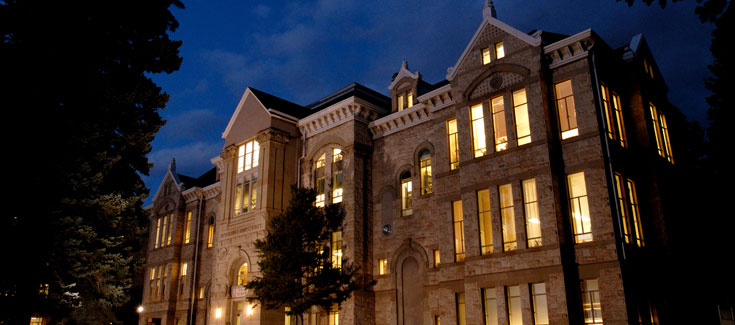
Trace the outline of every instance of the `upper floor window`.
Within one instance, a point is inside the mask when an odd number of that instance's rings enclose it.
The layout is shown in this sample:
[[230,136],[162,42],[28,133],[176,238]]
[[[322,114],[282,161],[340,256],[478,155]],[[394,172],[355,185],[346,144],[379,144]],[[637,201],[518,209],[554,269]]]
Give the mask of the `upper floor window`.
[[188,244],[190,241],[191,221],[192,215],[192,211],[188,211],[187,214],[184,232],[184,241],[183,239],[184,244]]
[[640,247],[644,247],[644,242],[636,192],[635,183],[630,179],[624,179],[622,175],[616,173],[615,177],[616,193],[618,198],[620,213],[621,213],[623,228],[623,235],[626,243],[634,243]]
[[320,207],[324,207],[325,203],[326,195],[326,167],[326,153],[322,153],[317,160],[315,164],[314,177],[316,196],[315,206]]
[[411,108],[413,105],[413,93],[410,91],[406,92],[404,92],[399,94],[397,97],[397,111],[401,111],[404,109]]
[[589,280],[582,280],[580,284],[584,321],[585,324],[603,324],[600,299],[598,279],[591,279]]
[[342,249],[342,231],[337,231],[332,233],[331,243],[332,255],[332,262],[334,268],[340,269],[342,264],[342,258],[343,254]]
[[577,243],[589,242],[593,240],[591,225],[591,221],[585,184],[584,171],[567,176],[570,204],[570,210],[572,217],[573,231],[576,244]]
[[561,138],[565,139],[576,136],[578,135],[577,120],[572,88],[571,80],[568,80],[555,84],[555,90],[556,100],[560,122]]
[[623,147],[626,147],[626,139],[621,108],[620,97],[615,93],[609,90],[607,86],[601,83],[601,91],[602,101],[605,119],[605,123],[607,134],[609,139],[616,141]]
[[654,74],[653,67],[646,59],[643,59],[644,70],[647,75],[652,79],[654,78]]
[[656,107],[651,103],[649,107],[650,107],[650,111],[657,148],[659,155],[663,157],[673,164],[674,162],[672,154],[667,122],[664,114],[658,111]]
[[525,220],[526,222],[526,227],[527,247],[531,247],[542,246],[541,224],[538,209],[538,204],[535,178],[530,179],[522,181]]
[[157,218],[156,223],[156,231],[154,244],[154,248],[164,247],[172,244],[172,233],[173,214],[169,214],[162,217]]
[[546,292],[545,287],[545,283],[541,282],[542,283],[534,283],[530,284],[530,288],[531,298],[534,320],[534,325],[545,325],[549,324],[548,310]]
[[343,177],[342,164],[343,158],[341,149],[335,148],[332,151],[332,172],[333,176],[332,183],[332,203],[338,203],[342,202],[343,192]]
[[491,61],[490,47],[487,48],[483,48],[482,51],[482,64],[485,65],[490,63]]
[[514,286],[505,286],[506,300],[506,305],[508,313],[508,324],[513,325],[523,325],[522,314],[521,297],[519,284]]
[[408,171],[406,171],[401,174],[400,180],[401,182],[401,206],[402,216],[412,215],[412,186],[411,173]]
[[210,218],[210,221],[208,227],[208,231],[207,248],[209,248],[213,247],[214,237],[214,218]]
[[455,250],[455,262],[465,261],[465,252],[464,229],[463,222],[462,201],[460,200],[458,201],[453,201],[452,204],[453,230],[454,234]]
[[420,171],[421,193],[422,195],[432,193],[432,181],[431,158],[431,153],[427,150],[423,150],[420,155]]
[[530,125],[528,113],[528,108],[525,88],[513,92],[512,96],[513,102],[516,129],[517,145],[520,146],[531,142],[531,138]]
[[496,288],[482,288],[481,290],[483,301],[483,305],[482,303],[485,325],[498,325],[498,311],[496,298],[497,294]]
[[240,177],[237,181],[235,192],[235,214],[244,213],[256,209],[257,197],[257,191],[258,177],[257,172]]
[[181,264],[180,276],[179,283],[179,294],[182,298],[183,297],[185,293],[185,285],[188,268],[188,263],[185,262]]
[[483,156],[486,154],[486,141],[484,124],[483,111],[483,107],[481,103],[471,106],[470,111],[471,128],[472,130],[473,146],[474,156],[475,158]]
[[502,224],[503,250],[508,251],[513,250],[517,248],[517,242],[515,224],[514,208],[512,190],[512,184],[507,184],[499,186],[499,197]]
[[508,140],[507,135],[506,122],[504,106],[504,99],[502,95],[491,99],[492,114],[493,122],[493,130],[495,142],[495,151],[502,151],[507,149],[507,144]]
[[453,118],[446,122],[447,138],[448,150],[450,166],[450,170],[458,169],[459,163],[458,134],[457,124],[457,120]]
[[496,59],[500,59],[504,57],[505,56],[503,42],[501,41],[496,43],[495,44],[495,53]]
[[259,143],[255,140],[251,140],[242,145],[239,146],[238,151],[238,173],[245,171],[258,166],[259,154]]
[[477,198],[478,214],[480,233],[481,254],[488,254],[493,252],[493,233],[491,217],[490,198],[488,188],[483,190],[477,191]]

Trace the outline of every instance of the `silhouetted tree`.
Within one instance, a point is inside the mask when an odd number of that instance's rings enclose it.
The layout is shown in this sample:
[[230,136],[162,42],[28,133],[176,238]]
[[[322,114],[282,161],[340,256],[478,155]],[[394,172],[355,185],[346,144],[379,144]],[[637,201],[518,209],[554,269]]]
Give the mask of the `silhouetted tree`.
[[146,216],[142,208],[142,199],[149,193],[139,175],[149,173],[150,166],[147,157],[154,135],[164,123],[158,112],[167,103],[168,95],[149,78],[150,74],[176,71],[182,62],[177,52],[182,42],[170,40],[168,33],[176,29],[178,24],[169,9],[173,5],[184,8],[179,0],[81,1],[44,1],[0,0],[0,106],[3,110],[5,154],[7,164],[5,185],[10,189],[0,219],[0,243],[3,265],[0,274],[0,323],[16,324],[27,323],[33,312],[52,317],[52,323],[67,319],[69,323],[116,323],[115,309],[127,302],[133,277],[143,263],[134,255],[144,247]]
[[258,266],[262,275],[247,283],[246,288],[253,290],[253,296],[247,299],[263,304],[265,308],[272,309],[289,308],[288,314],[294,316],[302,323],[302,315],[316,305],[327,312],[335,304],[340,304],[348,298],[357,285],[357,269],[344,257],[341,264],[333,262],[333,249],[342,249],[342,247],[333,247],[331,239],[336,232],[343,231],[344,211],[340,203],[320,208],[314,206],[316,194],[315,190],[291,186],[292,197],[285,212],[271,218],[268,222],[268,229],[265,238],[255,241],[255,248],[259,255]]

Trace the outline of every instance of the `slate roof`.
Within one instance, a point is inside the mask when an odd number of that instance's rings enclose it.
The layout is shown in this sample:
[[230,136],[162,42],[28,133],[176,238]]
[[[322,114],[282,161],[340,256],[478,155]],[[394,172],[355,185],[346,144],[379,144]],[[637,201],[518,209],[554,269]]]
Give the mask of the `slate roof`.
[[216,183],[216,167],[212,168],[200,176],[195,178],[177,173],[176,174],[181,182],[187,188],[199,187],[202,188],[210,185]]
[[256,89],[252,87],[249,87],[252,92],[260,101],[267,109],[271,109],[300,119],[309,115],[313,113],[308,109],[302,106],[286,100],[267,93]]

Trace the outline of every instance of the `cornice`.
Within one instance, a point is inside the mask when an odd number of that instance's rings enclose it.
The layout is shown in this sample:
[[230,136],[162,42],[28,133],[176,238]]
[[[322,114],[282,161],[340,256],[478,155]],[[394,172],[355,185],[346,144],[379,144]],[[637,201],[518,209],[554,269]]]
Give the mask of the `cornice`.
[[189,203],[195,201],[201,196],[203,196],[205,200],[211,199],[217,196],[221,193],[221,189],[220,182],[215,183],[207,186],[203,188],[199,187],[195,187],[185,190],[182,194],[185,200],[185,202]]
[[367,122],[373,121],[380,115],[385,114],[385,110],[374,105],[355,96],[352,96],[343,100],[304,118],[299,121],[298,124],[301,133],[308,137],[312,136],[330,129],[349,121],[357,119]]
[[555,68],[587,57],[590,49],[594,46],[595,42],[591,28],[584,31],[544,47],[544,53],[549,61],[549,68]]
[[375,139],[403,130],[415,125],[428,121],[430,118],[430,113],[429,109],[425,103],[420,103],[410,108],[405,109],[400,112],[397,112],[371,122],[368,126]]

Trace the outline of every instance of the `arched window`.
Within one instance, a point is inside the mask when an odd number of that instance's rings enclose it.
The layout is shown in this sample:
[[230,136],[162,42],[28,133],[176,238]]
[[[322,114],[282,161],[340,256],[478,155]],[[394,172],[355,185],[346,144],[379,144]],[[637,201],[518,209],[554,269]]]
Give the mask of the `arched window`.
[[412,193],[412,187],[411,174],[408,170],[402,173],[400,178],[401,182],[401,206],[402,216],[407,216],[412,215],[412,205],[411,201]]
[[432,193],[432,184],[431,161],[431,153],[427,150],[423,150],[419,156],[420,164],[420,169],[421,195]]
[[238,270],[237,277],[237,285],[241,286],[246,284],[247,282],[247,278],[248,266],[247,262],[246,262],[242,264]]

